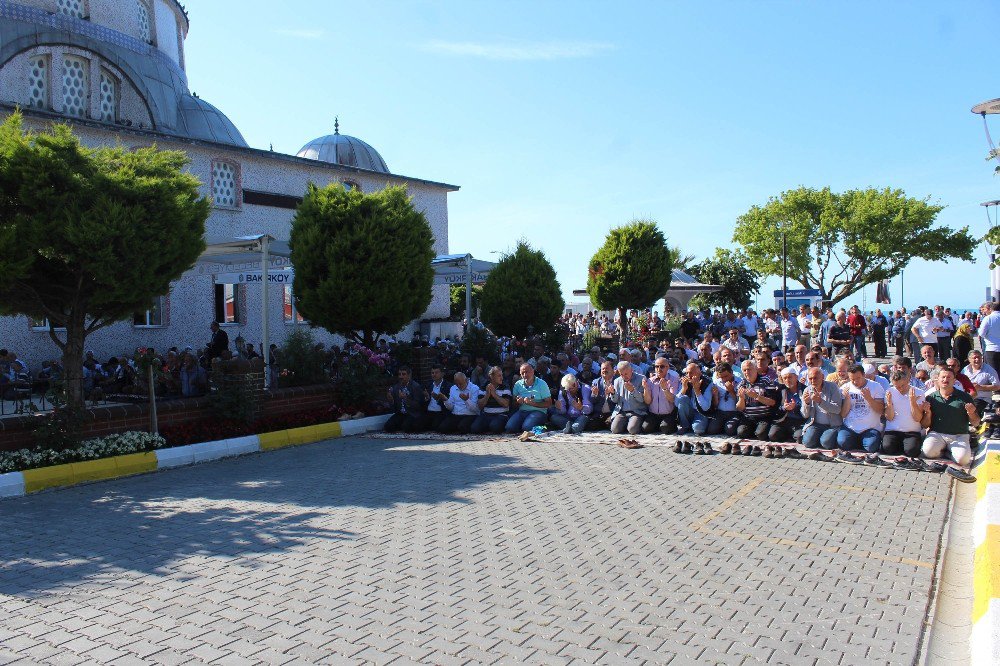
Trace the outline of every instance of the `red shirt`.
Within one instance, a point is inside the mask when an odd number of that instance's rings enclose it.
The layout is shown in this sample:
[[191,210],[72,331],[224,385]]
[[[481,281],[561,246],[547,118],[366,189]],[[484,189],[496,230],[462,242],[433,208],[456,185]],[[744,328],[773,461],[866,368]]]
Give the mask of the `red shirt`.
[[866,320],[861,314],[848,314],[847,321],[851,335],[861,335],[866,327]]

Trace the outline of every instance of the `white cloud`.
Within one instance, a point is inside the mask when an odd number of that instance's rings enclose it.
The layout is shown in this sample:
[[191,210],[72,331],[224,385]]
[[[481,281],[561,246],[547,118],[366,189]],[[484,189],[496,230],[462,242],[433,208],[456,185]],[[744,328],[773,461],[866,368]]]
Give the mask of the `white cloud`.
[[314,40],[319,39],[325,36],[325,31],[320,29],[275,29],[273,32],[280,35],[299,38],[300,39]]
[[509,41],[492,43],[482,42],[462,42],[435,40],[422,45],[422,50],[448,55],[474,57],[493,60],[521,61],[566,59],[591,57],[615,49],[613,44],[601,42],[560,41],[538,42]]

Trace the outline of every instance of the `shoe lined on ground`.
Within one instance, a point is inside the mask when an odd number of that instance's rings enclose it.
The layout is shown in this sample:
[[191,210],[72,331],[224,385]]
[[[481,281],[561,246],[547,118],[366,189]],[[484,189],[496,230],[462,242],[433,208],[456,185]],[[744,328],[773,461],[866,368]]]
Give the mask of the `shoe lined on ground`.
[[694,449],[693,452],[696,455],[703,455],[704,453],[702,442],[698,441],[693,444]]
[[786,458],[797,459],[801,459],[805,457],[798,449],[793,446],[785,449],[782,455]]
[[896,459],[892,465],[894,469],[906,471],[921,471],[921,466],[913,459],[905,457],[901,457]]
[[681,440],[677,440],[674,445],[673,448],[673,452],[676,453],[682,453],[683,451],[683,443]]
[[976,481],[976,477],[962,469],[954,466],[948,465],[946,471],[947,474],[958,481],[964,483],[972,483]]
[[825,461],[828,457],[820,451],[814,451],[809,453],[806,457],[810,460],[815,461]]
[[643,448],[643,445],[639,444],[637,440],[624,438],[618,439],[618,446],[625,449],[636,449]]
[[776,457],[775,452],[776,447],[768,445],[763,448],[763,457],[768,458],[772,458]]
[[723,446],[719,452],[725,455],[729,455],[733,450],[733,446],[731,442],[725,442]]
[[715,453],[714,447],[711,442],[707,441],[703,441],[702,443],[705,455],[711,455]]
[[753,447],[749,444],[744,444],[742,448],[742,455],[745,456],[751,456],[753,453]]
[[760,446],[753,446],[752,451],[752,455],[754,456],[758,456],[758,457],[762,455],[762,450]]
[[858,464],[863,463],[861,459],[857,458],[847,451],[843,451],[838,454],[834,457],[837,461],[851,464]]
[[685,441],[683,444],[683,453],[688,454],[692,454],[694,449],[692,443],[689,441]]
[[890,466],[889,463],[885,462],[879,455],[875,454],[870,454],[865,456],[863,460],[863,464],[867,466],[872,466],[885,468]]
[[940,473],[944,472],[946,467],[951,467],[941,463],[933,462],[929,462],[923,459],[914,459],[915,466],[919,471],[936,473]]

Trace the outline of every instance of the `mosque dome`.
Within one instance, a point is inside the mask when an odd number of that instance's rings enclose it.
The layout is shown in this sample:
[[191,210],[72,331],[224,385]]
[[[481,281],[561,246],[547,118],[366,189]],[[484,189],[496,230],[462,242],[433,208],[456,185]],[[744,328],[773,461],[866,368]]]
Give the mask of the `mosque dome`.
[[191,138],[244,147],[248,145],[240,132],[225,114],[209,103],[198,97],[190,95],[183,95],[180,99],[178,110],[179,114],[179,133]]
[[335,120],[335,130],[333,134],[320,137],[311,141],[305,145],[297,152],[297,156],[361,169],[385,173],[390,173],[381,155],[371,146],[358,138],[339,134],[339,120]]

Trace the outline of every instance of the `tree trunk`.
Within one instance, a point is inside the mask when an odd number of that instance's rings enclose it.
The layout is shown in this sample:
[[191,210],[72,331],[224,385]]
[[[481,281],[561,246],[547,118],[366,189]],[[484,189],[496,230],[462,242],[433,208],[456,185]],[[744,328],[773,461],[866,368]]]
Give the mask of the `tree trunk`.
[[67,409],[74,411],[82,410],[85,406],[85,398],[82,379],[85,336],[85,323],[82,316],[78,318],[75,314],[66,321],[66,342],[63,348],[63,355],[62,359],[64,374],[67,405]]
[[620,338],[620,343],[619,347],[623,348],[627,347],[629,327],[626,308],[620,307],[618,310],[620,322],[619,326]]

